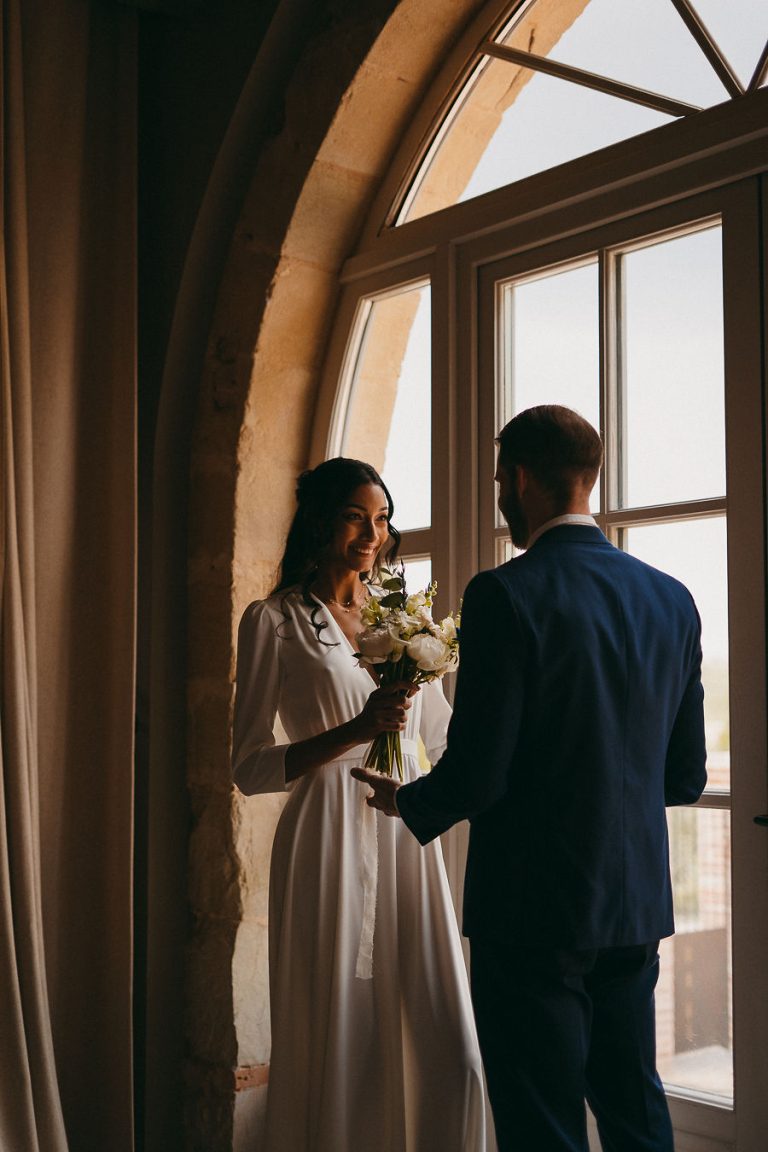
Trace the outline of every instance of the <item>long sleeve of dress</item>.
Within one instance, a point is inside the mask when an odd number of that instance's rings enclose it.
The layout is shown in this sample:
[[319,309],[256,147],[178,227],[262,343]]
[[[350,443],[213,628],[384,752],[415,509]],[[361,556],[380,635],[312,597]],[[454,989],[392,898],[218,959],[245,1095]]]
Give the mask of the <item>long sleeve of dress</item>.
[[239,625],[232,758],[233,778],[240,791],[247,795],[286,791],[285,758],[288,744],[277,745],[273,731],[278,708],[280,687],[279,640],[276,623],[265,601],[252,603],[245,611]]
[[441,680],[434,680],[421,687],[422,703],[420,722],[420,735],[425,747],[427,757],[431,764],[435,764],[445,751],[447,730],[451,715],[451,708],[445,697]]

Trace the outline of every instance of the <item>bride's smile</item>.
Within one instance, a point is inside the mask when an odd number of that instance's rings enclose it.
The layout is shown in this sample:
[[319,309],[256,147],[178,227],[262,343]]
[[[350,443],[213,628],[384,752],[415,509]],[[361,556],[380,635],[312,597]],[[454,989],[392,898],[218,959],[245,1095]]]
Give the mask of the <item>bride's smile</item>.
[[350,493],[349,500],[340,511],[334,536],[322,567],[332,579],[341,577],[343,572],[333,570],[346,568],[356,575],[371,569],[380,550],[389,541],[389,511],[386,496],[382,489],[372,483],[360,486]]

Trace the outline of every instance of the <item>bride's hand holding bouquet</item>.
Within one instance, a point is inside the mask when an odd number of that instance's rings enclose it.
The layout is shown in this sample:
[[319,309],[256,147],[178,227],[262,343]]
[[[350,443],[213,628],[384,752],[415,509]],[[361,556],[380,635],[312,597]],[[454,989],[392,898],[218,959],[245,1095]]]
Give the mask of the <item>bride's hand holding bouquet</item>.
[[[431,611],[435,590],[435,584],[413,595],[407,595],[402,568],[396,573],[383,568],[381,586],[373,586],[372,594],[361,612],[363,628],[356,638],[359,651],[355,654],[358,661],[378,674],[380,686],[409,685],[413,691],[423,684],[441,677],[458,666],[459,614],[451,614],[438,623],[433,620]],[[403,781],[403,761],[399,730],[380,732],[373,740],[364,766],[391,777],[396,763],[399,779]]]

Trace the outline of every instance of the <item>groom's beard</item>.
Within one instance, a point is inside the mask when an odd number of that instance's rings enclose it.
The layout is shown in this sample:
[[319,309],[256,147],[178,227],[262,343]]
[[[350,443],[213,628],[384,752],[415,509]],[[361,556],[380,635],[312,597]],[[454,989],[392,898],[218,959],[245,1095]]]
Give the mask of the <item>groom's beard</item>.
[[513,544],[520,549],[526,549],[530,533],[528,522],[521,504],[514,493],[509,493],[500,510],[508,525]]

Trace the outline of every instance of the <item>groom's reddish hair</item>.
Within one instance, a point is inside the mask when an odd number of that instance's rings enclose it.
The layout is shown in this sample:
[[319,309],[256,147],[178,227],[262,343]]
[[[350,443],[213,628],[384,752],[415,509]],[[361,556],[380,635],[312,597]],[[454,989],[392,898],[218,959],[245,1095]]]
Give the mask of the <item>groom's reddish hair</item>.
[[597,478],[603,459],[603,446],[599,434],[589,422],[572,409],[559,405],[541,405],[524,410],[505,425],[498,437],[500,463],[508,471],[517,464],[527,467],[540,483],[559,500],[566,502],[576,483],[587,485],[591,489]]

